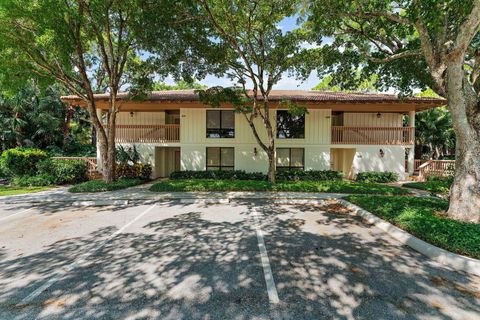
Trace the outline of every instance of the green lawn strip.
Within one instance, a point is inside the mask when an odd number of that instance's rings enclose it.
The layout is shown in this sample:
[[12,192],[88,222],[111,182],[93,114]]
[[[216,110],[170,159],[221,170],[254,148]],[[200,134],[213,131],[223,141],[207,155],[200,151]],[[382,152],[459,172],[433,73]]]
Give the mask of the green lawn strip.
[[77,193],[100,192],[117,190],[126,188],[138,185],[145,183],[145,180],[139,179],[120,179],[111,183],[107,183],[101,180],[93,180],[82,183],[75,185],[69,189],[69,192]]
[[447,194],[449,193],[450,183],[446,181],[428,181],[424,182],[416,182],[406,183],[401,186],[411,188],[423,190],[436,194]]
[[51,189],[52,187],[47,186],[33,187],[26,187],[6,186],[0,186],[0,196],[6,196],[24,194],[33,193],[37,192],[44,191]]
[[266,191],[289,192],[317,192],[340,193],[367,194],[402,195],[409,195],[410,191],[398,187],[369,183],[360,183],[348,181],[284,181],[273,184],[266,181],[244,180],[222,180],[200,179],[188,179],[184,180],[167,180],[154,184],[149,190],[159,192],[176,192],[184,191],[188,192],[211,191]]
[[442,214],[448,207],[448,202],[439,198],[388,196],[351,195],[345,199],[371,212],[423,240],[437,246],[452,252],[480,259],[480,224],[461,222],[444,217]]

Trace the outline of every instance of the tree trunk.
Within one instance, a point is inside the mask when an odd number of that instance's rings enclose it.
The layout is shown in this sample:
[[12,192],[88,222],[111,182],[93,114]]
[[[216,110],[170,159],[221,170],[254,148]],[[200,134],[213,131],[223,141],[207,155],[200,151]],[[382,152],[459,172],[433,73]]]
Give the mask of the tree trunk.
[[480,222],[480,114],[479,101],[474,91],[465,78],[462,63],[448,65],[447,84],[448,88],[447,95],[450,110],[452,117],[457,140],[456,147],[455,178],[450,191],[450,205],[447,213],[449,217],[459,220],[466,221]]
[[267,172],[268,181],[271,183],[275,183],[276,181],[276,177],[275,173],[276,173],[275,151],[274,146],[271,146],[271,147],[268,152],[268,174]]
[[68,143],[70,131],[70,124],[74,114],[75,110],[71,105],[67,105],[65,109],[65,117],[63,125],[63,142],[62,144],[64,148]]
[[104,182],[110,183],[115,180],[115,140],[114,142],[115,134],[115,117],[107,117],[107,126],[108,127],[104,128],[100,118],[99,119],[96,113],[96,106],[93,99],[89,103],[88,110],[90,115],[90,119],[95,129],[97,140],[98,148],[100,155],[102,167],[102,173]]
[[107,117],[108,121],[107,134],[107,142],[106,159],[108,165],[104,167],[103,172],[104,177],[104,181],[108,183],[112,182],[117,179],[115,174],[116,156],[115,136],[116,122],[116,112],[109,112]]
[[464,141],[457,140],[456,160],[455,165],[456,167],[454,181],[450,191],[450,203],[448,211],[448,216],[458,220],[475,222],[480,223],[480,143],[478,140]]

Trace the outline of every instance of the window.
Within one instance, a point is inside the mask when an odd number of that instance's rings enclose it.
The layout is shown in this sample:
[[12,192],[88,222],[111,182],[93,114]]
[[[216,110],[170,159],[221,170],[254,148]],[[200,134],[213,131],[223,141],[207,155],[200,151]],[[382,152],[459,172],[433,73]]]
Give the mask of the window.
[[305,115],[294,115],[290,114],[287,110],[277,110],[277,138],[282,139],[305,139]]
[[276,160],[277,158],[276,164],[278,170],[287,170],[291,169],[304,170],[304,148],[277,148],[276,155]]
[[207,163],[207,170],[234,170],[234,148],[226,147],[206,147]]
[[233,110],[207,110],[207,121],[206,126],[207,130],[206,135],[207,138],[235,138],[235,119]]

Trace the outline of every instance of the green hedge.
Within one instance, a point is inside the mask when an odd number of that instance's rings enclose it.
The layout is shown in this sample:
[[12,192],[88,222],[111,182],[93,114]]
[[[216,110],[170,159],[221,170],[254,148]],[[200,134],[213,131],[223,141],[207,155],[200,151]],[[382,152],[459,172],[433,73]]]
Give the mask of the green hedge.
[[145,180],[149,180],[151,176],[152,172],[152,165],[148,164],[137,163],[132,165],[125,163],[121,163],[116,165],[116,176],[119,178],[125,178],[130,179],[139,178]]
[[15,148],[4,151],[1,156],[1,162],[3,167],[7,174],[18,177],[21,176],[32,176],[36,174],[38,170],[37,165],[39,162],[48,158],[48,154],[42,150],[30,148]]
[[100,192],[117,190],[126,188],[145,183],[145,180],[141,179],[120,179],[109,184],[100,180],[93,180],[78,184],[70,188],[69,192],[75,193],[92,192]]
[[395,182],[399,180],[399,176],[397,173],[391,172],[361,172],[357,174],[356,179],[357,182],[379,183],[384,183]]
[[403,195],[410,195],[411,193],[406,189],[393,186],[369,183],[362,183],[347,181],[281,181],[273,184],[266,181],[244,180],[197,179],[185,180],[164,180],[153,185],[149,190],[157,192],[194,192],[227,191],[263,191],[286,192],[320,192],[343,193],[368,194]]
[[282,181],[321,181],[338,180],[342,180],[344,174],[341,172],[329,170],[311,170],[307,171],[299,170],[283,170],[276,172],[276,176],[277,180]]
[[[267,180],[267,176],[265,174],[258,172],[249,173],[242,170],[224,171],[213,170],[211,171],[178,171],[174,172],[170,175],[170,179],[174,180],[187,179],[204,179],[227,180],[255,180],[262,181]],[[341,172],[327,170],[321,171],[311,170],[307,171],[297,170],[282,170],[276,172],[276,178],[280,181],[318,181],[341,180],[343,176]]]
[[85,181],[88,179],[87,173],[88,169],[87,162],[80,160],[49,159],[41,161],[37,166],[38,168],[38,173],[41,175],[50,175],[54,177],[54,184],[58,184],[77,183]]
[[204,179],[227,180],[266,180],[266,175],[262,173],[257,172],[253,173],[248,173],[242,170],[222,171],[217,170],[205,171],[193,171],[189,170],[187,171],[177,171],[170,174],[170,179],[174,180],[187,179]]

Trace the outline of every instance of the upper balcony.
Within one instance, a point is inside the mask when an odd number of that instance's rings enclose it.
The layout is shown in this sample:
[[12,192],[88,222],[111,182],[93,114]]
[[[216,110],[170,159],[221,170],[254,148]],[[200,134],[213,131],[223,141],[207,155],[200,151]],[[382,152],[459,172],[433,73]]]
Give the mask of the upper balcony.
[[176,143],[180,142],[180,124],[164,124],[160,125],[116,125],[116,135],[115,139],[116,143]]
[[367,145],[410,145],[414,144],[414,127],[364,127],[342,126],[332,126],[331,132],[332,132],[331,144],[349,144],[356,145],[354,144]]

